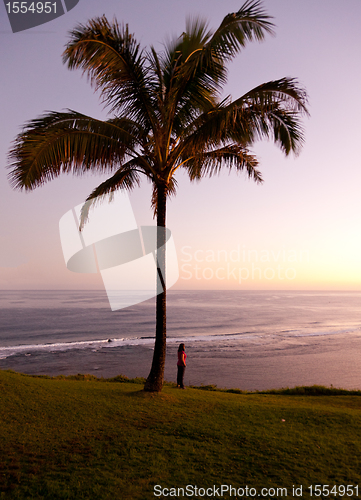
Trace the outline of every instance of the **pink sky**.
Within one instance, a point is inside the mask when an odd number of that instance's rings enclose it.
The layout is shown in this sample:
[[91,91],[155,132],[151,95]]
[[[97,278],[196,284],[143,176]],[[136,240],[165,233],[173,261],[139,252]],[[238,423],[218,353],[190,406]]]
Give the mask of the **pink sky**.
[[[352,0],[342,3],[331,0],[268,0],[263,3],[276,24],[276,36],[247,46],[230,67],[229,83],[225,91],[235,98],[259,83],[285,76],[297,77],[309,92],[311,117],[305,120],[306,142],[300,157],[285,159],[273,144],[257,143],[253,149],[261,161],[261,170],[265,181],[262,186],[253,184],[243,176],[228,173],[193,184],[180,175],[178,195],[168,203],[168,227],[172,230],[180,266],[180,278],[175,288],[227,289],[361,289],[361,170],[359,148],[361,102],[359,98],[361,75],[361,32],[359,28],[361,1]],[[60,243],[58,224],[63,214],[83,201],[102,177],[62,177],[29,194],[12,191],[6,176],[6,156],[12,141],[24,123],[48,110],[73,109],[95,117],[106,117],[99,99],[79,71],[71,72],[62,64],[61,56],[68,32],[78,23],[103,14],[127,23],[142,45],[154,44],[159,51],[167,34],[182,34],[187,14],[203,15],[215,29],[226,14],[239,9],[243,2],[207,0],[152,0],[132,2],[113,0],[81,0],[72,11],[51,23],[16,34],[11,32],[4,5],[0,4],[1,131],[0,136],[0,236],[0,289],[66,289],[103,288],[100,276],[75,274],[66,269]],[[145,183],[130,196],[138,224],[151,224],[150,187]]]

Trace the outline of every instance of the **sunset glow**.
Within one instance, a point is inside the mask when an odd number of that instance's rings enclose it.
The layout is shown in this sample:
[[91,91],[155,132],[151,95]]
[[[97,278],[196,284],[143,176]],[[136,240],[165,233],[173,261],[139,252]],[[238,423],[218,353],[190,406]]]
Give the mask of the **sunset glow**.
[[[360,131],[358,116],[361,110],[358,88],[361,76],[360,59],[361,35],[358,24],[361,14],[360,0],[349,0],[341,16],[338,2],[326,0],[290,3],[286,0],[267,0],[265,7],[274,18],[276,37],[267,37],[264,43],[249,43],[231,65],[226,92],[235,98],[262,82],[292,75],[306,88],[309,95],[310,118],[304,118],[305,144],[299,156],[286,158],[272,143],[258,142],[252,151],[259,157],[264,183],[258,186],[242,176],[224,171],[219,175],[192,185],[184,175],[179,175],[177,193],[168,203],[167,223],[172,232],[178,256],[180,277],[174,289],[324,289],[361,290],[361,203],[360,199],[361,171],[358,147]],[[153,44],[158,48],[168,33],[182,33],[187,15],[200,15],[209,19],[210,26],[215,26],[225,14],[239,8],[239,3],[234,0],[225,3],[197,0],[191,3],[170,1],[162,6],[162,16],[158,15],[155,1],[123,4],[120,10],[118,1],[108,0],[101,5],[93,0],[78,5],[67,14],[46,25],[18,33],[12,33],[2,3],[0,21],[2,84],[2,127],[0,136],[1,172],[1,209],[0,289],[103,289],[100,276],[74,274],[66,269],[60,246],[58,223],[63,214],[83,201],[101,179],[88,175],[81,178],[62,177],[29,194],[12,191],[6,176],[7,153],[22,124],[48,110],[75,109],[92,117],[106,118],[98,97],[79,71],[70,72],[62,63],[61,54],[67,39],[67,32],[80,22],[104,13],[127,23],[138,36],[143,46]],[[154,224],[150,203],[151,187],[145,183],[131,193],[131,202],[138,225]],[[343,34],[335,39],[335,32]]]

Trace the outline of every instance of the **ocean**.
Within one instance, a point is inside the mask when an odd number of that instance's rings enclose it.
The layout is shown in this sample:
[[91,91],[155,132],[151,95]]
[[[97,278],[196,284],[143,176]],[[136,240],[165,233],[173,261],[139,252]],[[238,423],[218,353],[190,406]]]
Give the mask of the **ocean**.
[[[311,291],[169,291],[167,297],[167,339],[168,348],[166,374],[168,380],[174,379],[173,362],[178,344],[184,341],[188,355],[187,375],[189,384],[211,383],[224,387],[238,387],[253,390],[298,384],[320,383],[361,389],[361,375],[357,361],[361,346],[361,292]],[[50,375],[76,373],[82,368],[99,376],[113,375],[121,372],[128,376],[146,376],[151,359],[155,326],[155,299],[119,311],[111,311],[105,292],[101,291],[0,291],[0,368],[10,368],[27,373],[46,373]]]

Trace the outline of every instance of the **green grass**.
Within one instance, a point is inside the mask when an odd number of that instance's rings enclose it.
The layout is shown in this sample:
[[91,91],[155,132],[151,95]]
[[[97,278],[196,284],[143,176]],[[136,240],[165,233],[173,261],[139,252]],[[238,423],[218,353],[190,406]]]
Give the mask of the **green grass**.
[[155,499],[153,487],[158,484],[164,488],[194,486],[207,488],[227,483],[237,488],[246,486],[254,488],[286,487],[291,498],[293,485],[303,485],[303,498],[309,498],[307,487],[316,484],[361,484],[361,400],[359,392],[351,393],[337,389],[320,387],[288,389],[269,393],[243,393],[239,391],[221,391],[212,386],[179,390],[169,383],[160,394],[143,393],[141,379],[129,381],[124,377],[106,380],[88,376],[66,377],[31,377],[8,371],[0,371],[0,499],[75,499],[122,499]]

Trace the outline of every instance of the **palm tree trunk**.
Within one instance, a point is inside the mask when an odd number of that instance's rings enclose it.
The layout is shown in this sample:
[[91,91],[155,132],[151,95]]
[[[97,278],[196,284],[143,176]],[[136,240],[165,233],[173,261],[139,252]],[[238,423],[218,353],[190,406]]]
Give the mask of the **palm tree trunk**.
[[157,284],[156,311],[156,335],[152,366],[144,387],[144,391],[155,392],[160,392],[163,386],[166,351],[166,279],[165,275],[166,263],[166,253],[165,249],[166,239],[165,227],[166,219],[166,185],[160,185],[157,191],[157,227],[162,229],[157,229],[157,271],[158,275]]

